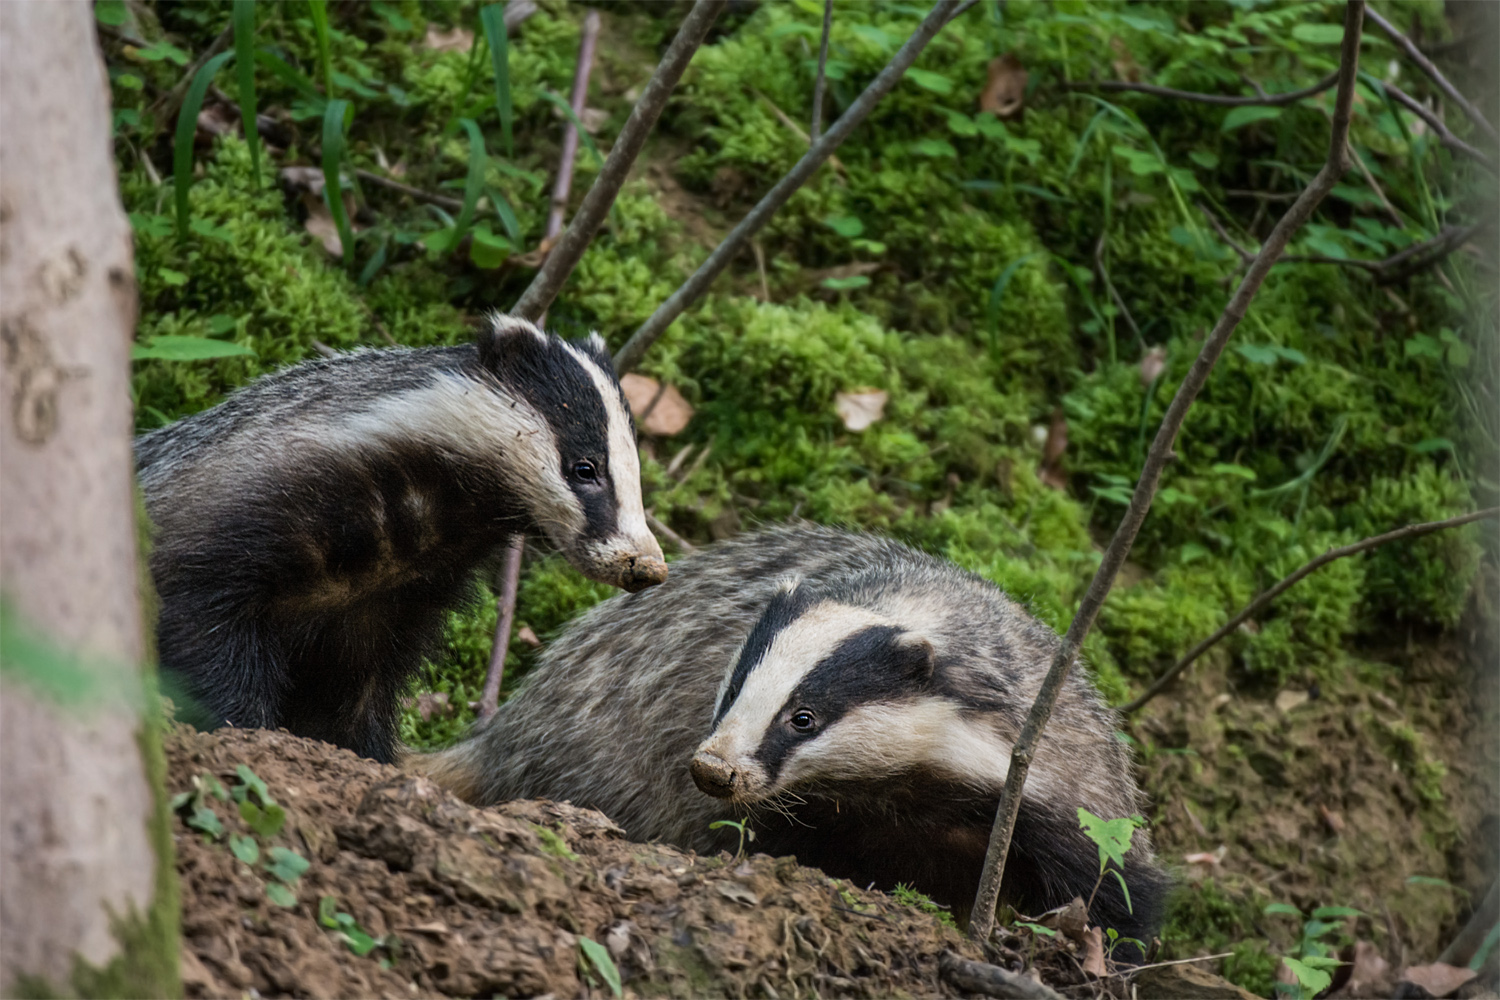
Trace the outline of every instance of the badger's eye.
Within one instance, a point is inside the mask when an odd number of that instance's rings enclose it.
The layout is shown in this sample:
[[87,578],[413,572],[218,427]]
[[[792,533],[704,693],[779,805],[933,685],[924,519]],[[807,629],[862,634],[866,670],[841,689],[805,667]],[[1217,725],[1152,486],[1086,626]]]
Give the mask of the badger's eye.
[[816,718],[810,711],[803,709],[794,713],[789,720],[791,725],[796,731],[804,733],[811,732],[816,726]]
[[592,482],[596,481],[598,476],[596,466],[591,461],[584,459],[574,463],[571,470],[573,476],[582,481],[587,482]]

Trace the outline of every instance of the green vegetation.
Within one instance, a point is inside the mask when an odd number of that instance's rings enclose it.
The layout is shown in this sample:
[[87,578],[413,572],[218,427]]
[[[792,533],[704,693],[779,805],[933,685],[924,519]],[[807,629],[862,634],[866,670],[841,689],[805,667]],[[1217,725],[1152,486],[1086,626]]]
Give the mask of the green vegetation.
[[[1130,93],[1099,96],[1063,85],[1120,73],[1194,92],[1245,93],[1241,73],[1273,92],[1306,87],[1335,65],[1339,15],[1336,3],[982,4],[934,41],[913,71],[758,239],[765,270],[748,254],[649,353],[642,372],[673,383],[698,411],[680,437],[646,442],[646,506],[693,542],[792,516],[889,532],[996,581],[1053,627],[1065,627],[1126,501],[1157,423],[1241,268],[1208,216],[1245,247],[1263,238],[1282,203],[1265,199],[1296,193],[1324,156],[1331,91],[1284,108],[1228,109]],[[177,232],[165,151],[174,125],[150,111],[231,20],[231,4],[98,6],[117,25],[107,44],[123,195],[135,229],[141,318],[134,390],[142,430],[206,407],[256,375],[315,356],[314,340],[336,349],[462,342],[484,310],[510,305],[530,280],[560,138],[553,99],[571,80],[582,10],[550,3],[503,41],[477,4],[259,5],[255,12],[255,106],[271,123],[259,154],[233,133],[191,145],[185,234]],[[1330,546],[1496,502],[1498,429],[1486,410],[1500,366],[1493,283],[1468,254],[1387,286],[1357,267],[1289,262],[1274,271],[1188,418],[1161,492],[1085,651],[1106,697],[1122,702],[1262,589]],[[695,60],[630,186],[550,313],[550,326],[569,335],[597,327],[616,348],[806,147],[778,115],[808,119],[821,3],[793,0],[734,15]],[[1328,681],[1363,669],[1364,651],[1453,627],[1466,610],[1487,535],[1474,525],[1335,562],[1299,584],[1222,645],[1234,681],[1250,692]],[[1379,259],[1472,219],[1471,169],[1375,92],[1396,50],[1373,31],[1350,144],[1369,171],[1352,170],[1290,248],[1292,254]],[[607,147],[674,26],[665,8],[609,9],[590,104],[604,113],[595,141]],[[451,740],[471,719],[495,624],[493,594],[481,586],[423,687],[450,695],[456,715],[405,718],[401,738],[420,747]],[[910,32],[922,10],[899,2],[839,5],[829,55],[829,117],[836,117]],[[1263,993],[1272,978],[1262,917],[1201,884],[1172,918],[1176,942],[1233,946],[1229,975]],[[276,183],[281,166],[324,167],[330,98],[349,102],[338,151],[353,230],[340,261],[303,229],[309,217],[342,202]],[[550,556],[527,562],[516,615],[543,639],[609,592]],[[1417,730],[1393,723],[1380,738],[1429,811],[1441,804],[1443,769]],[[1030,71],[1023,114],[1004,121],[975,110],[991,59],[1009,51]],[[844,428],[834,397],[864,386],[889,393],[883,418],[859,433]],[[386,174],[464,205],[453,212],[356,179],[351,167]],[[1434,40],[1447,32],[1437,3],[1401,7]],[[526,675],[536,652],[512,642],[505,691]],[[1043,470],[1048,428],[1067,428],[1060,466]],[[244,78],[229,59],[212,82],[239,96]],[[578,157],[575,202],[599,162],[585,147]],[[473,44],[427,45],[461,27]]]

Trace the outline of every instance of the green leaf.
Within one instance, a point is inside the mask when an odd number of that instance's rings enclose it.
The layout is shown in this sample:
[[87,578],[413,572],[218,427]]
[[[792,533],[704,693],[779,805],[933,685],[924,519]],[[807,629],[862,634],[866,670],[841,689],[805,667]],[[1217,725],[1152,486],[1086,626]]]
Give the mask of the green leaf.
[[370,8],[395,31],[403,33],[413,31],[413,24],[388,3],[383,0],[372,0]]
[[1406,357],[1426,357],[1441,361],[1446,354],[1443,345],[1435,338],[1425,334],[1418,334],[1405,341],[1403,350]]
[[331,929],[339,926],[335,915],[337,911],[337,898],[331,894],[320,897],[318,909],[318,920],[324,926]]
[[308,0],[309,11],[313,22],[320,73],[323,81],[325,98],[331,100],[334,95],[331,60],[330,39],[327,10],[327,0]]
[[1189,564],[1201,558],[1206,557],[1211,554],[1209,548],[1194,542],[1186,542],[1179,551],[1178,562],[1184,565]]
[[281,847],[272,847],[267,851],[268,857],[264,865],[265,869],[276,878],[289,884],[298,880],[310,867],[310,862],[294,851]]
[[[513,114],[508,67],[508,36],[503,16],[504,4],[491,4],[481,9],[481,21],[490,52],[496,97],[496,106],[502,130],[502,139],[507,157],[514,159],[513,132]],[[579,127],[580,136],[586,133]]]
[[357,956],[364,956],[378,946],[379,942],[361,929],[355,927],[342,930],[341,935],[350,951]]
[[[972,137],[979,134],[980,128],[973,118],[961,112],[943,109],[947,117],[949,130],[960,137]],[[985,118],[993,118],[986,114]]]
[[538,96],[556,106],[573,125],[582,143],[591,154],[597,166],[602,166],[604,159],[591,134],[585,129],[568,102],[559,95],[545,88],[537,88],[536,92]]
[[1314,909],[1311,914],[1311,918],[1319,920],[1326,920],[1338,918],[1357,917],[1362,917],[1366,916],[1363,912],[1355,908],[1343,906],[1325,906]]
[[452,252],[467,233],[483,188],[484,174],[488,159],[481,130],[476,122],[468,118],[460,118],[459,122],[469,136],[468,171],[465,186],[464,197],[459,216],[455,223],[450,241],[444,252]]
[[343,201],[340,174],[345,148],[345,134],[353,119],[353,108],[346,100],[328,100],[323,116],[322,141],[322,169],[324,177],[324,197],[340,237],[342,260],[351,266],[354,259],[354,236]]
[[868,286],[872,281],[867,275],[855,275],[846,277],[830,277],[823,280],[821,286],[830,290],[847,291]]
[[270,805],[275,804],[275,800],[270,794],[267,784],[245,764],[238,764],[236,768],[236,774],[239,779],[240,785],[235,791],[235,797],[237,801],[245,801],[252,792],[263,804]]
[[1342,43],[1344,32],[1343,26],[1339,24],[1325,23],[1303,23],[1293,26],[1291,34],[1296,40],[1315,45],[1338,45]]
[[271,882],[266,884],[266,895],[273,904],[285,908],[291,908],[297,906],[297,898],[293,889],[280,882]]
[[238,97],[244,136],[250,152],[253,183],[257,190],[260,186],[260,143],[256,121],[257,111],[257,98],[255,84],[254,40],[256,13],[256,0],[234,0],[232,15]]
[[1271,347],[1261,345],[1245,344],[1236,344],[1236,351],[1250,363],[1262,365],[1274,365],[1279,358],[1278,352]]
[[199,218],[191,221],[190,228],[195,233],[225,242],[232,242],[234,238],[233,234],[227,227],[216,225],[206,219]]
[[187,66],[190,61],[188,54],[178,47],[163,39],[155,42],[144,48],[137,49],[135,53],[136,57],[142,60],[150,62],[169,61],[179,66]]
[[256,61],[284,83],[296,90],[315,107],[317,115],[321,115],[326,99],[307,76],[274,53],[265,49],[258,49],[255,53]]
[[951,144],[943,140],[929,138],[920,140],[912,144],[912,150],[920,155],[938,158],[956,158],[958,152]]
[[248,801],[241,801],[238,808],[241,817],[254,832],[263,837],[273,837],[282,830],[286,817],[284,809],[280,806],[275,804],[260,806]]
[[480,223],[473,228],[470,249],[470,258],[474,265],[482,269],[490,269],[497,268],[504,264],[513,250],[512,244],[503,237],[492,233],[486,223]]
[[232,854],[242,862],[253,865],[259,858],[260,854],[259,845],[253,837],[235,834],[230,836],[228,843]]
[[1153,154],[1141,151],[1124,144],[1115,144],[1112,148],[1113,153],[1125,160],[1132,174],[1139,176],[1146,176],[1165,172],[1166,168],[1159,158]]
[[598,972],[615,997],[622,997],[622,986],[619,972],[606,947],[581,934],[578,939],[580,950]]
[[1233,476],[1253,482],[1257,477],[1256,471],[1240,465],[1229,463],[1216,463],[1211,466],[1211,470],[1216,474]]
[[206,322],[207,329],[210,336],[218,336],[237,330],[238,322],[236,317],[226,314],[216,314],[209,317]]
[[112,27],[119,27],[127,21],[127,12],[124,0],[98,0],[94,8],[94,12],[97,22]]
[[1255,122],[1277,119],[1282,113],[1281,107],[1250,106],[1234,107],[1227,113],[1221,126],[1221,131],[1226,133]]
[[1201,168],[1208,170],[1213,170],[1217,168],[1219,164],[1219,158],[1215,153],[1193,150],[1188,153],[1189,159]]
[[502,193],[493,187],[486,187],[486,196],[505,230],[507,239],[515,246],[523,242],[523,235],[518,220],[510,203]]
[[1413,446],[1413,450],[1419,453],[1431,453],[1441,451],[1447,451],[1452,452],[1456,451],[1456,444],[1451,440],[1444,437],[1435,437],[1422,440]]
[[1108,861],[1113,861],[1119,869],[1124,867],[1124,855],[1128,851],[1137,822],[1136,817],[1123,817],[1108,821],[1079,806],[1077,812],[1079,823],[1084,832],[1096,845],[1099,851],[1101,871]]
[[214,77],[225,64],[234,58],[235,52],[222,53],[205,63],[194,76],[185,95],[179,113],[174,140],[174,183],[177,229],[179,237],[185,239],[188,231],[189,215],[189,194],[192,178],[192,156],[197,120],[207,90]]
[[215,839],[223,835],[224,829],[222,823],[214,811],[206,806],[200,806],[193,810],[192,815],[185,820],[185,824],[189,827],[200,831]]
[[187,275],[174,269],[163,266],[158,269],[157,274],[160,279],[166,284],[170,286],[181,286],[187,283],[188,277]]
[[1300,910],[1289,904],[1279,902],[1268,904],[1262,912],[1266,915],[1287,915],[1296,917],[1300,919],[1303,916]]
[[942,74],[912,67],[906,70],[905,76],[920,87],[941,95],[947,95],[953,91],[953,83],[950,78]]
[[857,217],[853,216],[830,216],[824,220],[828,226],[841,236],[848,238],[860,237],[864,230],[863,222]]
[[1131,902],[1128,887],[1123,875],[1119,870],[1111,869],[1109,873],[1115,877],[1119,884],[1127,907],[1127,912],[1133,914],[1133,906]]
[[244,345],[201,337],[178,335],[158,335],[145,345],[137,344],[132,347],[132,360],[192,361],[235,356],[254,356],[256,352]]
[[1023,921],[1017,921],[1015,926],[1022,927],[1032,931],[1033,933],[1048,937],[1056,937],[1057,931],[1035,923]]

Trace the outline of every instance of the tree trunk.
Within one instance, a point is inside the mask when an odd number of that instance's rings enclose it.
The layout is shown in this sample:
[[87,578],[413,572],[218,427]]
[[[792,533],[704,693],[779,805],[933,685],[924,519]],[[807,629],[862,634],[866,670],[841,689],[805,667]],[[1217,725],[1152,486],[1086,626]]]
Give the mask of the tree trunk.
[[161,996],[176,992],[177,919],[169,834],[162,799],[159,730],[141,714],[144,640],[135,525],[129,359],[136,305],[130,229],[119,200],[111,148],[111,112],[106,78],[89,3],[0,3],[0,417],[0,588],[6,631],[0,686],[0,991]]

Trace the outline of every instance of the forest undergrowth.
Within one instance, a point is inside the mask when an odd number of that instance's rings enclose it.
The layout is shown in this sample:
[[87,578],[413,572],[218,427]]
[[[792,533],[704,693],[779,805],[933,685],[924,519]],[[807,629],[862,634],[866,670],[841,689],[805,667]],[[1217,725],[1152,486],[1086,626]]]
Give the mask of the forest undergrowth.
[[[1093,86],[1106,79],[1212,94],[1284,93],[1313,85],[1338,65],[1338,3],[981,3],[940,34],[904,79],[714,286],[647,354],[639,373],[676,388],[693,413],[680,431],[642,436],[645,503],[655,518],[693,545],[792,517],[886,532],[991,578],[1052,627],[1065,628],[1123,510],[1163,411],[1253,250],[1325,158],[1332,89],[1283,106],[1231,107]],[[254,7],[259,148],[245,142],[232,62],[219,69],[189,136],[186,216],[175,207],[173,125],[190,64],[223,43],[232,3],[98,3],[115,107],[117,164],[135,235],[141,311],[133,388],[141,431],[209,406],[254,376],[332,349],[463,342],[486,311],[510,307],[536,272],[585,7],[546,0],[506,40],[506,92],[497,93],[480,5],[467,2],[292,3]],[[1493,880],[1500,821],[1494,656],[1499,578],[1494,522],[1482,522],[1330,563],[1234,632],[1165,695],[1125,720],[1122,737],[1137,746],[1156,842],[1181,879],[1166,937],[1167,958],[1226,952],[1225,976],[1264,996],[1274,989],[1278,957],[1333,953],[1362,941],[1431,961]],[[1149,518],[1084,650],[1100,690],[1121,705],[1264,589],[1331,546],[1493,505],[1500,490],[1494,227],[1480,226],[1433,263],[1404,275],[1362,266],[1494,217],[1493,176],[1388,96],[1388,84],[1425,99],[1434,90],[1382,33],[1367,27],[1351,145],[1358,162],[1289,247],[1190,413]],[[616,349],[806,149],[823,4],[733,3],[693,62],[608,221],[548,314],[548,327],[569,336],[597,329]],[[576,206],[683,13],[678,3],[606,6],[573,187]],[[496,623],[494,593],[482,586],[412,699],[401,735],[417,748],[445,744],[472,722]],[[838,3],[830,41],[825,122],[837,117],[924,15],[920,4]],[[514,690],[551,634],[610,591],[538,550],[525,562],[503,690]],[[1431,2],[1374,6],[1446,62],[1493,119],[1495,72],[1467,55],[1483,31]],[[346,178],[332,206],[321,187],[331,143]],[[1318,906],[1350,910],[1308,938]],[[329,130],[329,98],[349,102],[341,130]],[[1482,148],[1484,140],[1450,109],[1448,126]],[[875,409],[866,426],[850,416],[850,398]],[[356,170],[397,181],[421,198],[363,178]]]

